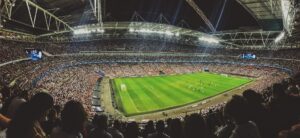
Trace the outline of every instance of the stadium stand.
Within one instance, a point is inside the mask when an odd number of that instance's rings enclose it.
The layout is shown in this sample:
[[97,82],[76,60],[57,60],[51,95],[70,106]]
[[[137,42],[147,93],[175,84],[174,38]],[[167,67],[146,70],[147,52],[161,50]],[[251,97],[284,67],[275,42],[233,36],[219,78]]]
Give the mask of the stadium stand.
[[[105,135],[105,137],[111,137],[115,132],[121,137],[131,138],[134,137],[154,137],[154,135],[162,135],[165,137],[183,137],[187,138],[200,137],[205,137],[209,138],[218,137],[275,137],[279,135],[283,137],[289,135],[299,136],[297,120],[300,115],[297,106],[299,103],[299,75],[289,79],[286,71],[286,74],[283,69],[264,66],[253,66],[253,64],[262,65],[281,65],[295,71],[299,69],[298,65],[291,62],[286,62],[285,58],[289,58],[283,54],[278,56],[283,60],[260,59],[249,61],[251,64],[242,66],[243,60],[239,59],[236,51],[226,55],[198,57],[196,56],[170,56],[167,54],[163,55],[151,56],[147,55],[141,56],[131,55],[129,51],[128,54],[116,54],[95,56],[91,55],[81,55],[69,57],[45,57],[44,62],[39,61],[35,62],[25,61],[7,65],[1,68],[1,81],[3,86],[7,86],[14,82],[16,87],[9,88],[3,87],[1,91],[3,102],[1,126],[6,131],[8,137],[16,137],[11,135],[24,129],[7,127],[19,112],[11,113],[12,108],[24,108],[23,112],[34,113],[36,112],[19,105],[24,102],[29,103],[39,92],[30,90],[35,84],[38,88],[47,89],[54,101],[54,105],[65,108],[61,111],[55,109],[52,104],[47,109],[52,114],[48,114],[48,120],[44,121],[37,118],[32,118],[37,120],[33,120],[23,125],[30,125],[24,132],[17,133],[25,137],[30,137],[36,135],[55,137],[64,137],[69,136],[76,137],[86,137],[90,135]],[[93,84],[98,79],[96,73],[101,68],[110,77],[140,76],[157,75],[162,71],[166,74],[173,74],[195,72],[207,67],[213,72],[232,74],[244,75],[263,78],[262,82],[252,87],[253,90],[248,90],[244,92],[243,96],[233,96],[231,100],[227,103],[223,103],[201,110],[200,113],[182,116],[162,121],[149,121],[146,125],[142,123],[119,121],[111,115],[109,120],[117,122],[105,124],[108,120],[103,116],[98,117],[91,108],[91,93],[85,92],[93,89]],[[65,122],[66,118],[65,116],[69,116],[67,121],[78,122],[78,128]],[[82,107],[86,115],[78,116],[82,121],[74,116],[74,114],[79,114],[83,112]],[[152,61],[152,63],[133,63],[137,60],[142,61]],[[3,53],[21,55],[22,52],[12,53],[2,51]],[[63,106],[71,103],[78,106],[74,107]],[[125,64],[119,62],[124,59],[129,62]],[[72,115],[65,115],[66,110],[72,113]],[[178,61],[195,61],[187,63],[181,63]],[[22,95],[28,92],[29,99]],[[19,121],[24,121],[29,118],[20,118]],[[58,88],[54,83],[63,86]],[[65,128],[57,127],[66,124]],[[200,59],[202,61],[211,61],[199,63]],[[101,62],[106,64],[96,65]],[[171,61],[177,61],[177,63],[171,63]],[[57,50],[54,46],[53,50]],[[13,56],[22,58],[21,56]],[[83,82],[87,84],[82,85]]]
[[[0,0],[0,138],[300,138],[300,47],[299,38],[300,0],[294,0],[202,0],[169,0],[159,1],[137,0],[126,1],[110,0],[59,0]],[[213,96],[200,90],[204,87],[186,90],[178,84],[188,85],[192,82],[185,79],[175,85],[184,91],[188,98],[194,100],[196,94],[203,95],[204,99],[170,107],[127,115],[121,109],[114,86],[113,78],[126,78],[166,77],[181,75],[193,75],[198,72],[215,74],[225,78],[229,77],[244,78],[245,83],[225,90]],[[165,93],[166,98],[160,98],[160,92],[151,93],[156,89],[152,87],[139,87],[149,91],[137,91],[149,97],[144,99],[135,94],[125,93],[132,99],[136,96],[138,100],[147,102],[157,106],[171,96]],[[216,90],[214,82],[204,82],[196,77],[199,84],[209,84],[211,90]],[[173,96],[177,99],[168,100],[175,103],[182,101],[181,96]],[[121,84],[120,89],[125,92],[132,87]],[[173,93],[177,92],[165,87],[160,89]],[[221,80],[223,85],[228,85],[228,81]],[[148,84],[137,83],[143,86]],[[168,86],[172,84],[162,84]]]

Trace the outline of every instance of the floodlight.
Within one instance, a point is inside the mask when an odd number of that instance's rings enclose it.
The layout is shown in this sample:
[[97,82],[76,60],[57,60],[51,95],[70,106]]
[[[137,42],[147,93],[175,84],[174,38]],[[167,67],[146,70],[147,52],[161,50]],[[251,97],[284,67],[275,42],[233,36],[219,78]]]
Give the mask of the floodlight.
[[129,32],[134,32],[136,31],[132,28],[129,28]]
[[275,41],[274,39],[275,43],[277,43],[281,41],[284,37],[285,36],[285,32],[281,32],[275,39]]
[[164,32],[166,33],[164,34],[169,35],[174,35],[171,31],[168,30]]
[[106,31],[104,29],[100,28],[98,28],[97,31],[99,33],[104,33]]
[[84,28],[80,29],[78,29],[73,31],[74,34],[76,35],[83,34],[87,34],[91,32],[91,31],[88,30]]
[[219,40],[216,39],[211,37],[203,37],[203,36],[199,38],[200,41],[204,41],[210,43],[219,43]]

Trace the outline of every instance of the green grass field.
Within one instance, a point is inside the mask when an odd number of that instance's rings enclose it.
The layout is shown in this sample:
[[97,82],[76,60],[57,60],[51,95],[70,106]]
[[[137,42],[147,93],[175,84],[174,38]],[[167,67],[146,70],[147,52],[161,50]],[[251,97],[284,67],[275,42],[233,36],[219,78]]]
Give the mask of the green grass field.
[[205,99],[225,92],[250,82],[252,80],[248,78],[235,76],[230,76],[218,74],[208,73],[203,72],[199,73],[195,73],[179,75],[160,76],[146,77],[118,78],[112,80],[112,86],[115,93],[115,99],[120,111],[124,113],[125,116],[129,116],[148,113],[164,110],[181,106],[189,104],[200,101]]

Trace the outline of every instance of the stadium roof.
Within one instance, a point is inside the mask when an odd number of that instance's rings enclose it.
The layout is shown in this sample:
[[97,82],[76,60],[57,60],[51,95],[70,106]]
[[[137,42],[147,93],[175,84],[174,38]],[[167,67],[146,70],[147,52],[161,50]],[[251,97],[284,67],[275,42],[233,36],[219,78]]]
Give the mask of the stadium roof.
[[[217,31],[236,29],[246,26],[250,26],[253,28],[260,28],[260,24],[255,19],[246,9],[235,0],[172,0],[158,0],[153,1],[149,0],[101,0],[102,13],[101,14],[103,22],[119,21],[129,21],[136,20],[138,15],[141,21],[166,23],[192,29],[207,32],[211,32],[206,20],[202,18],[197,11],[197,8],[204,12],[203,14]],[[51,25],[48,31],[49,24],[59,24],[61,29],[85,24],[96,23],[98,21],[94,14],[95,9],[94,2],[99,0],[3,0],[1,5],[2,9],[2,18],[4,27],[9,29],[36,34],[43,34],[57,30],[57,26]],[[35,7],[40,7],[37,11]],[[53,18],[57,16],[57,21]],[[57,22],[58,19],[62,21]]]
[[283,29],[282,14],[282,9],[281,0],[236,0],[243,6],[244,6],[247,11],[252,14],[252,15],[258,22],[262,27],[265,30],[270,30],[274,31],[277,30],[281,30]]
[[[107,0],[0,0],[1,17],[0,22],[0,29],[2,26],[6,29],[38,36],[45,34],[54,34],[58,32],[70,31],[77,26],[95,24],[95,23],[102,24],[112,22],[116,23],[127,22],[145,22],[165,24],[176,26],[202,32],[210,33],[235,45],[244,45],[249,46],[256,44],[256,40],[259,42],[258,45],[262,46],[273,45],[273,41],[281,34],[281,31],[285,30],[288,37],[295,36],[299,31],[297,24],[299,24],[297,18],[299,14],[292,4],[297,5],[296,1],[284,0],[191,0]],[[289,40],[297,41],[299,37],[293,37]]]

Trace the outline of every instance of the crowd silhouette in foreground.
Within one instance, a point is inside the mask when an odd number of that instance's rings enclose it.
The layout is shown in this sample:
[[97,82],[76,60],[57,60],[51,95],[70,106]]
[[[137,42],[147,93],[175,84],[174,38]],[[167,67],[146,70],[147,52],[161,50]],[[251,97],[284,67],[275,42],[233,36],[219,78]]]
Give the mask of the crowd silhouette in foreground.
[[[181,117],[164,120],[151,120],[144,124],[132,121],[127,121],[111,120],[106,114],[96,115],[91,119],[88,119],[88,115],[81,102],[73,100],[68,101],[63,107],[54,105],[54,99],[49,93],[43,92],[39,92],[29,98],[28,94],[25,90],[15,97],[4,97],[2,93],[3,104],[0,117],[1,137],[14,138],[115,138],[277,138],[300,138],[300,107],[299,87],[300,81],[300,74],[293,77],[274,84],[263,92],[262,94],[250,89],[243,92],[242,95],[235,95],[219,110],[211,110],[206,113],[195,113]],[[1,93],[8,90],[4,88]]]

